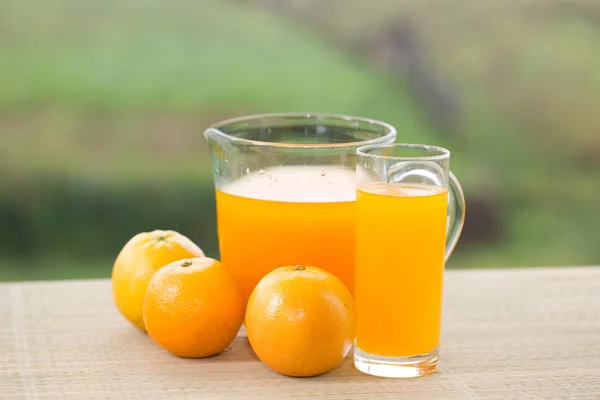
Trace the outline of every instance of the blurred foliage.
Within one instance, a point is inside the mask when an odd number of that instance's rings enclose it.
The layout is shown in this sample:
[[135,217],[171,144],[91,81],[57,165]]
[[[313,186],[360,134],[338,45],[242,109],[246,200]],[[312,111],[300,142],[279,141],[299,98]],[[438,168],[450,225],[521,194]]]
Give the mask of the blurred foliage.
[[[108,184],[47,176],[33,185],[21,186],[16,182],[13,186],[13,197],[0,199],[0,213],[3,217],[2,225],[4,234],[0,246],[0,253],[9,255],[14,261],[0,265],[0,271],[8,278],[14,278],[102,276],[108,276],[117,253],[129,238],[142,231],[150,231],[158,227],[187,233],[203,248],[208,256],[218,257],[214,193],[211,185],[199,186],[197,181],[154,184]],[[83,274],[74,273],[76,264]]]
[[54,0],[45,2],[10,0],[0,3],[0,280],[108,276],[113,258],[128,238],[138,231],[160,228],[177,229],[195,239],[209,254],[217,256],[214,205],[207,148],[201,132],[208,125],[226,117],[259,112],[314,111],[359,115],[384,120],[398,127],[398,141],[436,143],[453,151],[452,167],[467,191],[468,217],[464,238],[451,260],[450,267],[588,264],[600,262],[596,229],[600,224],[600,112],[600,3],[584,1],[517,2],[382,0],[372,3],[355,0],[229,1]]

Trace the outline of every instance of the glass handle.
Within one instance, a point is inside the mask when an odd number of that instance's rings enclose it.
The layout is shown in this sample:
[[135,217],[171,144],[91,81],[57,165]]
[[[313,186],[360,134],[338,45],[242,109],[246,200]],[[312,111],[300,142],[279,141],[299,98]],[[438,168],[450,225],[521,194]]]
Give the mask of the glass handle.
[[463,228],[465,215],[465,200],[462,188],[459,182],[451,171],[449,174],[449,188],[448,193],[449,197],[448,214],[447,234],[446,239],[446,244],[445,261],[447,261],[451,255],[460,237]]

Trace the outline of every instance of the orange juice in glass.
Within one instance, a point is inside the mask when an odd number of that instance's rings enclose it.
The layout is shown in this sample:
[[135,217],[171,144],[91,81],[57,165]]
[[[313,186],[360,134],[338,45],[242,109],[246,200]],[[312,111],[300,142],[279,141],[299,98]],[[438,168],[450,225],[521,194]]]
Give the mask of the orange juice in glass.
[[391,143],[395,137],[395,129],[387,124],[362,118],[315,114],[270,114],[243,117],[221,122],[208,129],[205,134],[210,146],[216,191],[218,234],[221,260],[233,273],[246,299],[265,274],[280,266],[301,264],[317,266],[333,273],[352,291],[354,284],[354,263],[356,175],[356,150],[360,145]]
[[459,183],[448,170],[449,154],[447,150],[433,146],[396,144],[390,145],[360,147],[358,151],[356,209],[356,237],[355,294],[357,313],[357,332],[355,352],[355,364],[358,369],[369,374],[390,377],[411,377],[424,375],[435,371],[439,360],[444,264],[460,236],[464,217],[464,198]]

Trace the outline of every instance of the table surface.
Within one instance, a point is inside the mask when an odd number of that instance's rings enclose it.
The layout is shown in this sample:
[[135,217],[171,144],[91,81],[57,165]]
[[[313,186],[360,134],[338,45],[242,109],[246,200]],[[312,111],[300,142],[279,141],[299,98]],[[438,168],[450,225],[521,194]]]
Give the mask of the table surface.
[[172,356],[159,348],[145,335],[128,324],[114,308],[108,280],[0,283],[0,399],[142,399],[165,398],[255,399],[259,398],[286,399],[316,398],[349,399],[363,398],[448,400],[469,399],[600,399],[600,267],[576,267],[502,270],[454,270],[447,273],[440,371],[430,376],[405,380],[377,378],[362,374],[353,368],[351,355],[333,372],[314,378],[288,378],[271,371],[256,358],[242,332],[226,352],[218,356],[200,360],[187,360]]

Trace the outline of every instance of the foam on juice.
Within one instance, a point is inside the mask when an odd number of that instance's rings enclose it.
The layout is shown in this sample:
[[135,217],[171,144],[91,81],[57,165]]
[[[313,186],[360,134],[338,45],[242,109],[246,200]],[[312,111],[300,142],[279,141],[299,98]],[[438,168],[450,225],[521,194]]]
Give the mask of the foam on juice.
[[356,196],[355,175],[355,170],[340,167],[322,166],[280,166],[252,172],[246,176],[235,181],[224,185],[219,188],[223,192],[234,195],[248,198],[283,202],[320,203],[354,201]]

